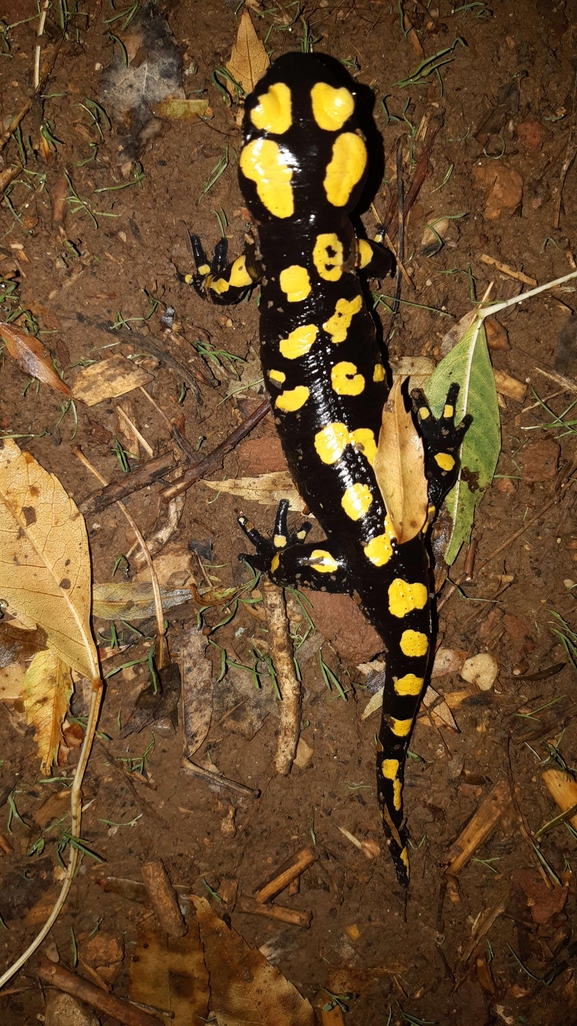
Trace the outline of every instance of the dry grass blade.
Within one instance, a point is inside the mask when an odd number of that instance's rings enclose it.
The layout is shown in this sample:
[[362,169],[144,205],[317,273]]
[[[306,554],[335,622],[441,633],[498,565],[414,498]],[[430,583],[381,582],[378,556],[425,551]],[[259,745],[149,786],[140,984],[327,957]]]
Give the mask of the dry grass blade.
[[396,380],[383,410],[378,450],[374,465],[376,476],[386,507],[388,516],[399,545],[416,537],[425,524],[427,512],[427,483],[424,470],[424,453],[422,441],[415,427],[411,413],[406,410],[401,388],[403,382]]
[[53,368],[51,361],[44,348],[37,338],[6,323],[0,321],[0,335],[4,340],[7,350],[23,372],[60,392],[71,399],[72,393],[69,387],[59,376]]
[[262,77],[269,66],[270,62],[264,46],[256,34],[249,12],[245,10],[241,17],[237,34],[237,38],[232,48],[231,58],[226,67],[231,75],[242,87],[246,93],[252,92],[260,78]]

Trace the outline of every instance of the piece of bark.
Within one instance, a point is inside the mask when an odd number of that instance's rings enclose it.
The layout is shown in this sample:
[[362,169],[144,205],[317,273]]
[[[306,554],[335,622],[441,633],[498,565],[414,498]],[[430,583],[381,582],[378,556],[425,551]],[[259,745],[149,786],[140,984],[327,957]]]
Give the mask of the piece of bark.
[[161,929],[171,937],[181,937],[186,934],[187,928],[180,911],[177,897],[161,860],[146,862],[142,867],[141,873],[150,901],[158,920]]
[[503,817],[505,810],[510,806],[510,792],[508,782],[504,779],[497,782],[472,817],[450,849],[443,861],[447,867],[445,871],[448,875],[455,877],[462,871],[479,846],[485,842]]
[[278,686],[282,700],[279,707],[280,719],[280,727],[277,739],[277,748],[275,756],[275,771],[282,775],[289,775],[295,757],[299,738],[301,714],[301,686],[296,676],[294,664],[293,645],[290,637],[283,590],[263,576],[261,584],[263,603],[269,629],[270,653],[276,673]]
[[263,883],[256,890],[254,896],[257,901],[261,903],[269,902],[294,880],[298,878],[306,869],[316,861],[317,857],[316,853],[310,848],[304,848],[289,858]]

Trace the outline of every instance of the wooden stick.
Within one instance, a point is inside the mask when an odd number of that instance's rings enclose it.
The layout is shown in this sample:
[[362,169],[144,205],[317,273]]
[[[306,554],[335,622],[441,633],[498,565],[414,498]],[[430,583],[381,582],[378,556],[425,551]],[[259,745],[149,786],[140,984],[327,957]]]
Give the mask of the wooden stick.
[[271,648],[270,654],[277,676],[277,681],[281,697],[280,709],[280,727],[277,739],[277,748],[275,758],[275,771],[282,775],[289,775],[294,760],[299,739],[302,697],[301,686],[295,674],[293,647],[290,637],[283,589],[263,576],[261,583],[263,598],[263,605],[270,633]]
[[521,272],[517,271],[510,266],[486,254],[482,254],[480,259],[484,264],[495,267],[501,273],[530,286],[537,286],[537,280]]
[[311,848],[304,848],[285,861],[274,873],[271,877],[256,889],[254,896],[258,902],[263,903],[270,901],[294,880],[300,876],[306,869],[316,861],[317,855]]
[[182,937],[187,933],[187,928],[180,910],[176,894],[169,879],[162,861],[156,860],[145,863],[142,867],[141,873],[151,905],[157,917],[161,929],[171,937]]
[[466,865],[477,849],[491,834],[501,819],[510,802],[509,781],[502,779],[494,786],[451,847],[444,861],[447,867],[445,872],[453,877],[457,876]]
[[92,1008],[116,1019],[126,1026],[162,1026],[162,1020],[113,995],[102,990],[94,984],[71,972],[59,964],[52,963],[43,955],[40,964],[37,970],[37,974],[40,979],[56,988],[77,998]]
[[304,928],[308,928],[312,920],[312,912],[305,912],[274,904],[265,905],[251,897],[242,896],[239,900],[236,906],[236,910],[248,914],[264,916],[279,921]]

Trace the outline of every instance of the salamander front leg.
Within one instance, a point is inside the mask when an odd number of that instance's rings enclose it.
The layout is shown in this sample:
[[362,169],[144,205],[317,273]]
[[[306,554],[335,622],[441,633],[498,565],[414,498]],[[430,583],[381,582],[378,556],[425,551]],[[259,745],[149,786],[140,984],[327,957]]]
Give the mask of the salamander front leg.
[[311,526],[305,522],[294,534],[288,531],[287,521],[289,502],[283,499],[279,504],[275,520],[274,533],[271,539],[264,537],[245,516],[239,517],[239,524],[256,549],[256,554],[239,556],[253,567],[267,574],[278,584],[293,586],[301,585],[312,589],[339,592],[350,591],[344,559],[326,539],[318,543],[303,544]]
[[204,299],[208,299],[218,304],[235,304],[242,300],[260,279],[263,271],[255,257],[254,246],[247,245],[245,253],[228,264],[228,240],[223,236],[216,245],[212,261],[207,260],[199,235],[190,233],[191,247],[196,269],[195,273],[183,276],[183,280],[188,284],[192,284],[196,292]]
[[460,467],[459,455],[464,436],[472,420],[471,414],[466,414],[459,424],[455,424],[455,410],[460,388],[457,383],[452,383],[449,388],[442,414],[437,418],[433,415],[426,397],[421,389],[414,389],[411,394],[415,411],[425,448],[425,470],[428,481],[428,494],[430,510],[430,520],[434,517],[446,495],[456,482]]

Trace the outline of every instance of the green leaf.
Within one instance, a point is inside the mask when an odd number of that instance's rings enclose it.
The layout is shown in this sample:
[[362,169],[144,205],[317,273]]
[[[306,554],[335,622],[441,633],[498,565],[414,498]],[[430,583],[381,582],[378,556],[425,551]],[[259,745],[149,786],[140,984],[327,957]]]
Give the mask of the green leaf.
[[467,413],[472,415],[472,422],[465,435],[461,452],[461,470],[456,484],[447,497],[446,503],[453,522],[452,532],[445,554],[445,560],[450,566],[454,562],[463,543],[469,541],[475,510],[494,475],[501,447],[500,419],[495,381],[487,345],[484,323],[485,310],[468,313],[452,330],[451,335],[461,339],[435,369],[425,389],[434,416],[441,416],[451,382],[458,382],[460,386],[456,412],[457,423]]

